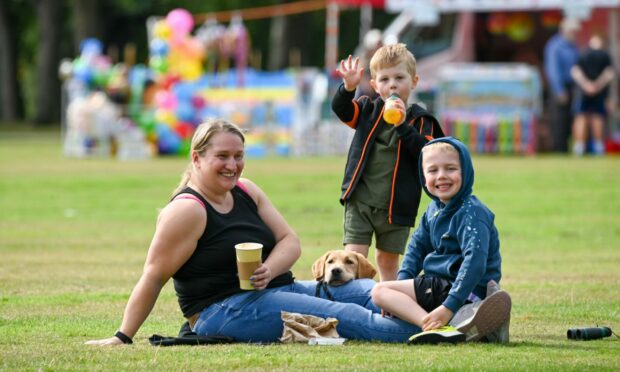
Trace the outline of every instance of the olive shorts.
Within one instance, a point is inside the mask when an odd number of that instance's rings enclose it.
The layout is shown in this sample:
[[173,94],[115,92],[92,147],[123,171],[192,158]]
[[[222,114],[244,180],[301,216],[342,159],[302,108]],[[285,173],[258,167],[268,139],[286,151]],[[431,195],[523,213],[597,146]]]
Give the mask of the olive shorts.
[[374,207],[355,201],[349,201],[345,203],[344,220],[344,235],[343,244],[362,244],[370,246],[374,234],[377,249],[387,252],[400,254],[404,253],[406,244],[409,237],[410,227],[388,223],[388,210]]

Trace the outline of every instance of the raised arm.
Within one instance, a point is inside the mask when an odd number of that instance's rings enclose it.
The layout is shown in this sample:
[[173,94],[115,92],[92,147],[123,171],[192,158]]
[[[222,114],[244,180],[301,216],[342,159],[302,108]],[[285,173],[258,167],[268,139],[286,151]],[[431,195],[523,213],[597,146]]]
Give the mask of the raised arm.
[[[133,290],[126,306],[120,331],[131,339],[135,335],[152,310],[163,286],[176,271],[189,259],[196,247],[196,243],[204,231],[206,224],[206,213],[203,207],[194,200],[176,200],[167,205],[159,215],[155,233],[149,248],[142,275]],[[89,341],[85,344],[96,345],[118,345],[124,343],[121,339],[115,336],[105,339]]]
[[353,58],[350,54],[347,59],[340,62],[339,67],[336,71],[339,76],[343,79],[344,86],[347,91],[351,92],[355,91],[362,80],[364,70],[362,66],[361,68],[359,57]]
[[290,270],[301,254],[300,240],[296,234],[283,217],[271,202],[265,193],[255,184],[251,181],[243,178],[242,182],[257,205],[259,215],[275,235],[276,244],[269,256],[261,266],[255,272],[254,278],[255,289],[260,290],[265,289],[272,279]]

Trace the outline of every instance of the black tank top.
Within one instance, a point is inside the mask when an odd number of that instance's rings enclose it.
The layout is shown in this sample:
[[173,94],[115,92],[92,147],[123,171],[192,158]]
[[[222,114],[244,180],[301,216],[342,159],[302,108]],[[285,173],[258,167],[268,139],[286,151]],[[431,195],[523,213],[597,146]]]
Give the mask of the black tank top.
[[[242,291],[239,287],[234,244],[246,242],[257,242],[263,244],[262,258],[264,262],[272,250],[276,243],[273,233],[259,216],[257,206],[251,197],[237,185],[231,191],[234,202],[232,210],[225,214],[219,213],[196,191],[188,187],[183,190],[178,194],[190,194],[195,196],[203,202],[206,208],[207,218],[207,225],[197,244],[195,251],[185,264],[173,275],[174,286],[182,312],[187,317],[199,312],[210,305]],[[275,278],[269,283],[268,288],[276,287],[292,283],[294,279],[292,273],[290,271]]]

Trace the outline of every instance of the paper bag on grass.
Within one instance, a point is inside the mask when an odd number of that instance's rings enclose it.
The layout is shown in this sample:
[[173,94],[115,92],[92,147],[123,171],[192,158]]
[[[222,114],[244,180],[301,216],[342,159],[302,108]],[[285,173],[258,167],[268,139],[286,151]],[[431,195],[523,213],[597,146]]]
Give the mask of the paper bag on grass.
[[339,338],[336,328],[338,320],[334,318],[330,318],[324,319],[316,316],[282,311],[281,316],[283,323],[283,332],[280,341],[284,343],[303,342],[308,342],[309,339],[320,337],[327,338]]

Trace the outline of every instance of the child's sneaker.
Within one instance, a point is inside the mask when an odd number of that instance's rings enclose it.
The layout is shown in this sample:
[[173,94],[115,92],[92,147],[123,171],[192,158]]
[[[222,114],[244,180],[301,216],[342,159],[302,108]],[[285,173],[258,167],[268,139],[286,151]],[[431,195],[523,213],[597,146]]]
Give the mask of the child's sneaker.
[[490,333],[485,336],[485,341],[491,343],[496,343],[505,344],[509,343],[509,337],[510,317],[506,322],[501,325],[500,328]]
[[[485,336],[486,341],[492,343],[500,343],[505,344],[509,342],[510,313],[508,319],[500,328],[492,332]],[[489,296],[495,292],[500,290],[499,284],[493,280],[490,280],[487,285],[487,291],[486,295]]]
[[412,336],[408,340],[407,344],[429,344],[450,343],[454,344],[466,341],[466,335],[455,328],[451,326],[444,326],[439,328],[432,330],[419,333]]
[[502,290],[499,290],[494,292],[484,300],[477,304],[474,315],[469,318],[456,325],[457,330],[465,334],[467,342],[477,341],[495,331],[497,331],[510,319],[511,303],[511,299],[508,293]]

